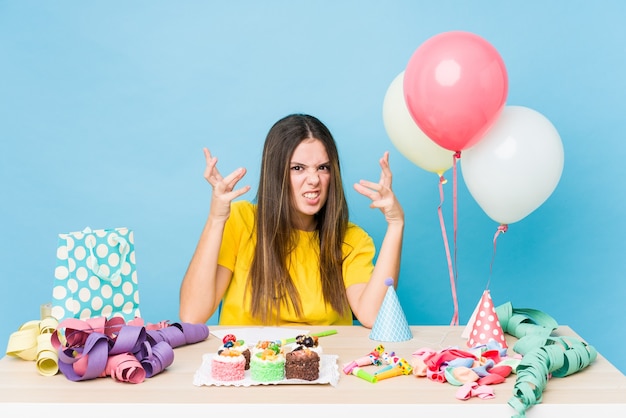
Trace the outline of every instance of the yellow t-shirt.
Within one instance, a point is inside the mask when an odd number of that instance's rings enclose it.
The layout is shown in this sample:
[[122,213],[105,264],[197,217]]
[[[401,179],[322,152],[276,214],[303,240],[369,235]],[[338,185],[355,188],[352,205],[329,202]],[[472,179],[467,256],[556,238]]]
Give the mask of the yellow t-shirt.
[[[323,301],[319,269],[319,240],[316,232],[299,231],[298,245],[292,255],[292,262],[289,268],[289,272],[300,295],[303,309],[303,317],[299,318],[285,306],[281,306],[280,324],[263,324],[249,314],[250,293],[244,298],[248,276],[256,242],[256,233],[253,237],[256,204],[243,200],[232,203],[230,216],[225,227],[218,263],[232,271],[233,276],[223,298],[219,321],[220,325],[352,325],[352,314],[342,316]],[[344,261],[342,267],[344,284],[346,288],[353,284],[368,282],[373,270],[373,259],[376,252],[372,238],[361,228],[350,222],[345,236],[343,249]]]

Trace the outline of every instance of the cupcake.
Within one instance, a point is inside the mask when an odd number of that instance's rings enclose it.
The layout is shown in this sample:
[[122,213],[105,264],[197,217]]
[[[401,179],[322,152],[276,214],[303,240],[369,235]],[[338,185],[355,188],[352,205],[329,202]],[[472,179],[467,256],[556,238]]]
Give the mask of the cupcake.
[[255,346],[252,353],[250,363],[250,376],[252,380],[259,382],[271,382],[283,380],[285,377],[285,357],[280,343],[276,342],[262,341]]
[[320,369],[320,356],[317,352],[306,346],[299,345],[293,350],[285,354],[285,379],[299,379],[309,381],[313,381],[319,379]]
[[211,377],[216,380],[223,381],[232,381],[243,380],[245,376],[245,370],[246,358],[238,351],[224,348],[215,353],[211,359]]
[[231,334],[226,334],[222,340],[222,344],[218,350],[228,349],[232,351],[236,351],[242,354],[246,360],[245,366],[245,370],[248,370],[250,366],[250,357],[251,353],[249,347],[245,344],[244,340],[238,340],[235,335]]

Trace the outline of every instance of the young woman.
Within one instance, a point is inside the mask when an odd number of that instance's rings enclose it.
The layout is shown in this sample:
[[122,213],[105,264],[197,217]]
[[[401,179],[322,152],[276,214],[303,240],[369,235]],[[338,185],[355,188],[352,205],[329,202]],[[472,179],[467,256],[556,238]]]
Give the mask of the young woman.
[[180,294],[180,321],[196,323],[206,322],[221,304],[219,323],[223,325],[351,325],[354,317],[365,327],[372,328],[387,290],[385,279],[392,278],[397,286],[404,227],[404,212],[391,188],[392,178],[387,151],[379,161],[382,171],[379,183],[362,180],[354,186],[355,190],[372,201],[369,207],[381,209],[387,223],[387,229],[374,266],[375,250],[372,238],[361,228],[350,222],[341,176],[338,151],[333,137],[327,127],[315,117],[303,114],[292,114],[277,121],[269,131],[264,144],[258,192],[255,201],[235,200],[250,190],[250,186],[236,187],[247,171],[241,167],[224,177],[217,169],[217,159],[205,148],[206,167],[204,176],[213,188],[209,215],[181,285]]

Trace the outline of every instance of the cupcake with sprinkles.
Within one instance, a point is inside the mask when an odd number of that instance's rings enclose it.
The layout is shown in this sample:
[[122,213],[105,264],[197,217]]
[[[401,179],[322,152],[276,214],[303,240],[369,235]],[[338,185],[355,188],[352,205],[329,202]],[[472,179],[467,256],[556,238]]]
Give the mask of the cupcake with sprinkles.
[[318,343],[317,337],[305,336],[304,335],[296,337],[296,344],[295,348],[285,354],[285,379],[299,379],[309,381],[313,381],[319,379],[320,371],[320,358],[321,348]]
[[243,380],[245,377],[245,373],[246,359],[240,350],[230,348],[225,346],[227,342],[223,341],[224,343],[213,356],[211,359],[211,377],[216,380],[223,381],[232,381]]
[[250,378],[255,381],[260,382],[273,382],[285,379],[285,356],[280,342],[260,341],[254,348],[251,356],[250,367]]
[[251,353],[249,347],[246,345],[244,340],[238,340],[235,335],[231,334],[226,334],[222,340],[222,344],[218,350],[228,349],[232,351],[236,351],[241,353],[244,357],[246,361],[245,366],[245,370],[248,370],[250,366],[250,357]]
[[317,336],[305,335],[298,335],[295,340],[296,340],[297,347],[306,348],[316,352],[319,355],[321,355],[323,351],[321,346],[319,343],[319,339]]

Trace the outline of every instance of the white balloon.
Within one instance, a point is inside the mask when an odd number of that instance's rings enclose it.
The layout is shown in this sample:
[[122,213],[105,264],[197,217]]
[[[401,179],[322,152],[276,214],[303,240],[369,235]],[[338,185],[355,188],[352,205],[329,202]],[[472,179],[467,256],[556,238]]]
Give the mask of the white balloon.
[[556,129],[547,118],[535,110],[521,106],[505,106],[496,123],[477,144],[463,152],[460,159],[462,176],[472,196],[487,215],[499,224],[508,224],[516,222],[527,216],[544,203],[553,192],[560,180],[564,163],[564,152],[561,139]]
[[454,152],[441,147],[429,138],[418,126],[410,114],[406,105],[403,89],[404,70],[394,79],[388,88],[383,103],[383,118],[385,129],[393,144],[405,157],[422,169],[441,175],[453,165]]

